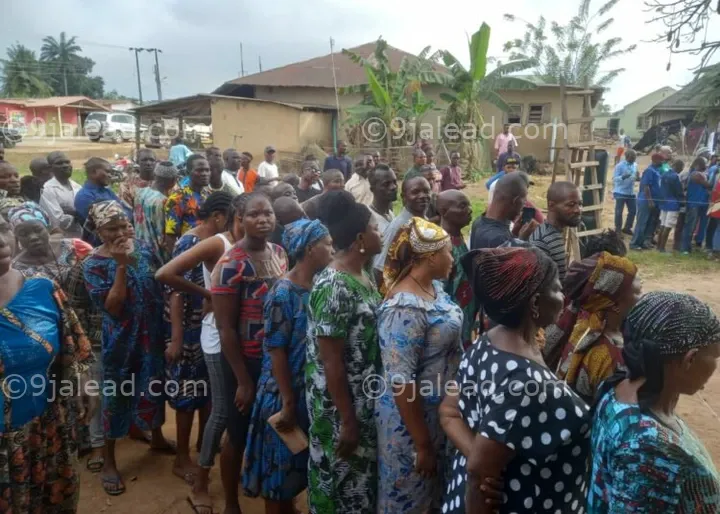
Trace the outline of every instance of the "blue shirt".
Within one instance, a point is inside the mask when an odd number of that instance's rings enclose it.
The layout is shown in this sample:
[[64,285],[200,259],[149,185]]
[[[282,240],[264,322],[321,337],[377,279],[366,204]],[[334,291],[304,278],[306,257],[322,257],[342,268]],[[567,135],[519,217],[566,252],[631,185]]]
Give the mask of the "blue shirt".
[[710,193],[703,185],[693,181],[693,177],[695,173],[701,173],[691,169],[688,180],[687,193],[687,200],[688,208],[693,207],[707,207],[708,205]]
[[708,180],[713,187],[715,186],[718,176],[718,165],[713,165],[708,168]]
[[340,170],[343,174],[346,182],[351,178],[352,174],[352,162],[349,156],[343,156],[329,155],[325,160],[323,171],[326,171],[332,169],[336,169]]
[[664,174],[661,178],[661,194],[662,200],[660,203],[660,209],[663,211],[667,211],[678,212],[684,197],[684,193],[680,179],[679,174],[673,171]]
[[486,183],[486,187],[489,191],[493,183],[503,177],[506,173],[504,170],[499,170],[496,174],[489,178],[487,182]]
[[[634,185],[636,181],[637,173],[637,163],[631,163],[623,159],[615,168],[613,176],[613,182],[614,186],[613,193],[617,195],[621,195],[635,197]],[[627,174],[630,174],[626,179],[622,176]]]
[[653,202],[661,199],[659,166],[650,165],[644,172],[640,184],[640,189],[637,197],[638,201],[648,201],[645,192],[645,186],[649,187]]
[[131,209],[128,205],[121,201],[117,195],[108,187],[103,187],[87,181],[78,192],[75,198],[74,207],[83,228],[83,239],[94,246],[98,246],[102,243],[95,235],[85,229],[84,226],[88,216],[90,206],[98,202],[109,200],[113,200],[119,203],[125,211],[131,224],[133,220],[133,214]]
[[172,146],[169,152],[169,160],[177,167],[178,167],[184,164],[189,156],[190,156],[194,153],[185,145],[181,144],[179,145]]

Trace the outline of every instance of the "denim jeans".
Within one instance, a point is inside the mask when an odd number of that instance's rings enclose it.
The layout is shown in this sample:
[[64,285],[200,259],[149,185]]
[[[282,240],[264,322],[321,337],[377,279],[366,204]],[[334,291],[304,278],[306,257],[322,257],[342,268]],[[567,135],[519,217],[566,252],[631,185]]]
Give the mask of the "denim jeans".
[[716,246],[715,239],[715,235],[718,231],[718,218],[708,216],[708,220],[705,237],[705,246],[708,251],[714,251],[716,247],[720,251],[720,246]]
[[[104,447],[105,435],[104,425],[102,419],[102,410],[99,405],[88,425],[89,431],[91,448],[95,449]],[[103,377],[101,351],[96,351],[96,360],[90,370],[92,378],[102,384]]]
[[[619,233],[622,229],[631,230],[632,229],[636,214],[636,200],[634,196],[630,195],[615,194],[615,230]],[[623,225],[623,211],[625,206],[627,206],[628,214],[624,226]]]
[[637,201],[637,221],[634,234],[630,244],[630,248],[639,248],[644,247],[648,236],[652,235],[650,231],[653,224],[651,222],[651,218],[654,214],[654,209],[651,209],[647,201]]
[[713,235],[712,246],[713,252],[720,252],[720,227],[717,227],[718,224],[720,224],[720,220],[717,218],[710,218],[710,222],[715,221],[716,228]]
[[214,464],[215,457],[220,448],[222,436],[227,426],[227,404],[226,395],[230,395],[234,398],[235,390],[228,391],[226,386],[227,382],[221,362],[222,358],[221,353],[210,354],[203,352],[204,357],[208,372],[210,381],[212,408],[203,435],[198,463],[202,468],[211,468]]
[[702,206],[698,207],[688,206],[687,209],[681,249],[682,252],[691,252],[692,248],[692,239],[699,221],[701,217],[701,213],[707,213],[707,206]]
[[695,241],[698,246],[701,246],[704,241],[707,227],[708,220],[707,211],[708,209],[706,205],[705,207],[700,208],[699,213],[698,223],[698,227],[697,232],[695,237]]

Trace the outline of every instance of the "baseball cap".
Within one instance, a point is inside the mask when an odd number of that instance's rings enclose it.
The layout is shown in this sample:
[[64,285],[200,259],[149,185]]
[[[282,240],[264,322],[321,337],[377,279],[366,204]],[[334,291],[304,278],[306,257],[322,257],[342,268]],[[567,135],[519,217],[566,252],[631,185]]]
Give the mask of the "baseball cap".
[[265,153],[272,153],[276,152],[276,148],[274,146],[270,145],[269,145],[264,149]]

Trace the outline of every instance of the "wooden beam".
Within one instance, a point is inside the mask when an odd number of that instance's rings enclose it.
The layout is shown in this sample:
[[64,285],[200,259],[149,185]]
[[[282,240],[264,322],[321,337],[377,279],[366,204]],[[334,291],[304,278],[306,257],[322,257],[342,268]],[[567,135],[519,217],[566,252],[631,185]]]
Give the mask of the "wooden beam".
[[588,230],[576,233],[578,237],[585,237],[594,235],[598,235],[604,232],[605,229],[601,228],[597,228],[597,229]]
[[599,205],[595,205],[583,206],[582,208],[582,212],[592,212],[600,210],[602,210],[604,205],[600,204]]
[[576,90],[566,91],[565,95],[570,96],[582,96],[595,94],[594,90],[585,89],[583,90]]
[[[587,142],[569,143],[568,145],[570,149],[585,149],[593,147],[600,146],[600,143],[593,141]],[[563,149],[566,147],[564,146],[556,146],[555,149]]]
[[592,116],[588,116],[586,117],[585,117],[569,119],[564,123],[567,125],[578,124],[591,123],[596,119]]
[[592,184],[594,185],[579,186],[580,191],[587,191],[602,190],[605,186],[601,184]]
[[599,166],[600,163],[597,161],[584,161],[580,162],[574,162],[570,164],[570,169],[579,169],[588,167],[592,167]]

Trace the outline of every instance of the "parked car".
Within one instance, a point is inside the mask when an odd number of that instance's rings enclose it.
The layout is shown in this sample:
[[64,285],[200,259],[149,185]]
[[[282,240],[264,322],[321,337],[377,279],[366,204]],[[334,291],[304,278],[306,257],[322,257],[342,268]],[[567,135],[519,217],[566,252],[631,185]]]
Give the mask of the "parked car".
[[[134,139],[136,129],[135,125],[136,119],[133,115],[125,113],[109,112],[91,112],[86,118],[84,125],[84,129],[85,133],[91,141],[97,142],[103,139],[108,139],[116,143],[127,141]],[[143,133],[148,128],[141,125],[141,138]]]
[[21,132],[12,126],[4,115],[0,115],[0,143],[6,148],[13,148],[18,143],[22,141],[23,137]]

